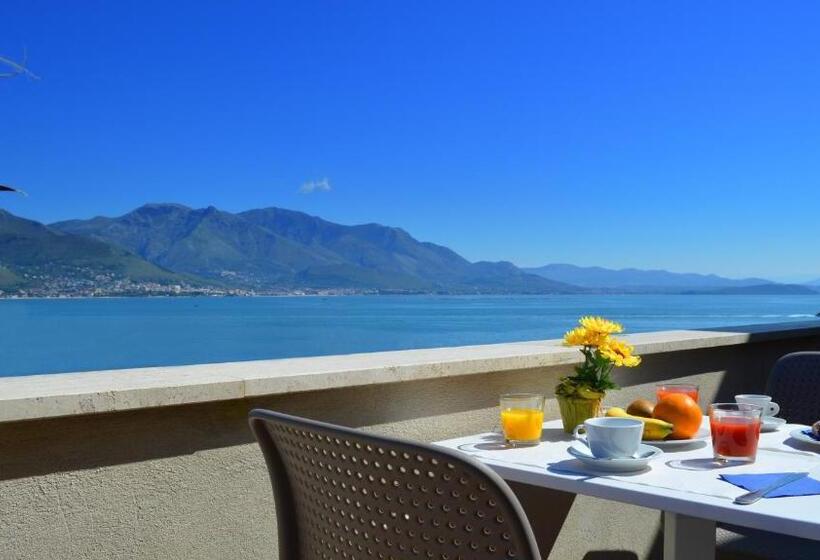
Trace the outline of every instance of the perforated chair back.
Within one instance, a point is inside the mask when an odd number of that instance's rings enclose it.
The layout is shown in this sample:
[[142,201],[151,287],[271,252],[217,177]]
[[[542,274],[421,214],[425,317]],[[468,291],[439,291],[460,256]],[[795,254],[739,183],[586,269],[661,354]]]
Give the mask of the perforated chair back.
[[372,435],[356,430],[263,410],[253,410],[250,414],[250,424],[265,456],[273,486],[277,516],[280,560],[403,560],[407,559],[466,560],[536,560],[540,558],[533,534],[518,500],[500,477],[476,461],[448,450],[403,440]]
[[820,352],[795,352],[782,357],[775,363],[768,381],[767,392],[781,407],[780,415],[791,423],[806,424],[810,425],[820,419]]

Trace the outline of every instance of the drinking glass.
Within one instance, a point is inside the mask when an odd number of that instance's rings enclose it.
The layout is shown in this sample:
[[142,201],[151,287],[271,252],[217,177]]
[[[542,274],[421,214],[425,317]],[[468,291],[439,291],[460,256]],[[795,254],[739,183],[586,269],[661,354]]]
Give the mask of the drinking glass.
[[761,426],[762,407],[757,405],[737,403],[717,403],[709,406],[710,427],[715,461],[723,464],[731,462],[751,463],[755,461]]
[[500,420],[505,440],[513,446],[537,445],[540,441],[543,423],[545,398],[543,394],[530,393],[518,393],[514,394],[505,394],[500,397]]
[[677,383],[669,383],[665,384],[656,385],[656,399],[659,403],[662,399],[670,394],[677,393],[681,393],[686,394],[692,398],[696,402],[698,402],[699,394],[699,387],[697,384]]

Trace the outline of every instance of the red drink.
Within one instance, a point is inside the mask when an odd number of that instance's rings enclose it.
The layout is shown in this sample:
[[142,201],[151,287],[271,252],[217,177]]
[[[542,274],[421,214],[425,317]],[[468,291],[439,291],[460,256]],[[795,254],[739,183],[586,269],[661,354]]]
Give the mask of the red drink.
[[733,461],[754,462],[756,455],[760,433],[762,408],[754,405],[732,404],[715,404],[710,406],[710,426],[715,460],[722,462]]
[[699,386],[692,384],[664,384],[656,386],[656,396],[657,402],[660,402],[662,399],[670,394],[677,393],[681,393],[686,394],[692,398],[696,402],[698,402],[699,394]]
[[716,454],[727,457],[754,457],[756,453],[761,424],[759,420],[742,418],[733,418],[729,417],[717,422],[710,420],[710,425],[714,451]]

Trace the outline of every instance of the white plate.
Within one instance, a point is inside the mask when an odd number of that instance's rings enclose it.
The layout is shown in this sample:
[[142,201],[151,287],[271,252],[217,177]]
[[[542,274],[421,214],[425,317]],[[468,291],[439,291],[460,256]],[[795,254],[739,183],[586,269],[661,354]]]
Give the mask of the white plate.
[[778,430],[780,426],[781,426],[787,423],[786,419],[777,417],[763,417],[761,427],[761,432],[772,432]]
[[707,428],[701,427],[693,437],[688,439],[653,440],[647,440],[647,442],[654,446],[664,449],[669,449],[693,446],[702,446],[710,437],[710,430]]
[[801,433],[808,428],[801,428],[793,430],[789,433],[790,437],[791,437],[802,442],[815,445],[820,446],[820,441],[814,439],[808,435]]
[[596,470],[616,472],[624,472],[639,471],[647,468],[649,461],[663,453],[660,449],[649,445],[641,444],[638,451],[638,456],[634,458],[600,459],[593,457],[586,446],[580,443],[575,443],[568,448],[568,452],[574,457]]

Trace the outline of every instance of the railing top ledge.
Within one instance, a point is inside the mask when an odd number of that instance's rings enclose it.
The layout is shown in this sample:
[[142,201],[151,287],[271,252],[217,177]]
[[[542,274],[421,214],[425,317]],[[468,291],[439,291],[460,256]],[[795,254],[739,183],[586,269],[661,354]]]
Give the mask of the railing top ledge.
[[[0,422],[8,422],[179,405],[355,386],[538,368],[577,363],[579,356],[578,350],[564,347],[559,339],[538,341],[315,357],[70,373],[0,378]],[[698,330],[675,330],[635,334],[627,337],[640,354],[646,355],[814,336],[820,336],[820,321]]]

